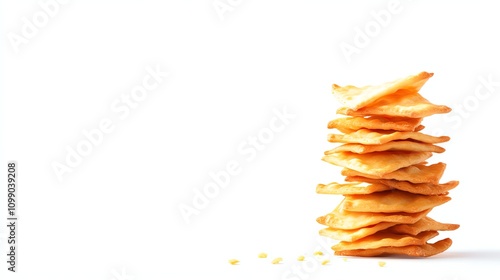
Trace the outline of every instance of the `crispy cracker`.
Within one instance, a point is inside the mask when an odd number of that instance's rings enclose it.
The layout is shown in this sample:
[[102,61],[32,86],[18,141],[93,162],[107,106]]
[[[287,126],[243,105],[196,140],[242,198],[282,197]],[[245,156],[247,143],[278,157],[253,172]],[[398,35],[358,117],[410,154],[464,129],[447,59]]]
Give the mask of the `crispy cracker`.
[[416,92],[405,90],[399,90],[396,92],[386,96],[365,107],[355,110],[346,107],[342,107],[337,110],[337,113],[352,116],[356,116],[379,115],[400,117],[417,118],[422,118],[436,114],[442,114],[451,112],[451,108],[443,105],[437,105],[433,104]]
[[407,181],[402,181],[383,179],[374,179],[358,176],[348,176],[344,179],[349,182],[362,182],[370,184],[382,184],[388,187],[408,192],[417,194],[430,195],[437,195],[448,194],[448,192],[458,186],[459,181],[451,181],[443,184],[421,183],[411,183]]
[[442,136],[438,137],[425,134],[418,132],[382,131],[378,131],[365,129],[360,129],[354,132],[346,134],[328,134],[328,142],[339,143],[356,143],[370,145],[378,145],[386,143],[391,141],[398,140],[412,140],[431,144],[442,143],[450,140],[449,136]]
[[403,212],[397,213],[381,213],[359,212],[351,212],[343,210],[343,202],[341,202],[333,211],[325,215],[317,218],[317,222],[323,225],[334,228],[348,230],[361,228],[384,222],[403,224],[411,224],[416,222],[428,214],[432,209],[428,209],[417,213],[407,213]]
[[325,152],[325,155],[330,154],[337,152],[351,152],[355,153],[360,154],[383,151],[402,151],[425,152],[430,152],[441,153],[445,151],[445,149],[441,147],[431,144],[419,142],[410,141],[402,140],[392,141],[383,144],[377,145],[368,145],[353,143],[349,143],[341,145],[331,150]]
[[412,183],[425,183],[438,184],[444,172],[446,167],[445,163],[440,162],[435,164],[430,165],[420,164],[413,165],[396,170],[396,171],[379,176],[376,176],[360,172],[352,169],[345,168],[340,172],[344,176],[360,176],[375,179],[392,179],[400,181],[408,181]]
[[415,236],[403,234],[396,234],[384,231],[380,231],[365,237],[361,239],[351,242],[342,241],[335,245],[331,247],[334,251],[354,250],[363,249],[373,249],[390,246],[395,247],[400,247],[412,245],[424,245],[429,240],[434,237],[438,235],[438,231],[429,231],[423,232]]
[[389,152],[376,152],[365,154],[357,154],[349,152],[340,152],[323,156],[323,160],[332,164],[344,167],[358,171],[362,173],[380,176],[397,170],[401,168],[416,164],[426,160],[433,154],[430,152]]
[[436,221],[429,217],[425,217],[413,224],[399,224],[391,227],[386,230],[388,231],[400,234],[405,234],[416,235],[422,232],[427,231],[449,231],[458,229],[461,226],[457,224],[441,223]]
[[418,92],[428,79],[433,76],[433,73],[421,72],[421,73],[381,84],[376,86],[367,86],[359,88],[351,85],[341,87],[340,85],[333,84],[332,89],[333,94],[341,104],[350,109],[356,110],[370,104],[384,96],[391,94],[401,89],[407,89],[416,92]]
[[352,242],[362,238],[373,234],[377,232],[391,227],[397,224],[395,223],[386,222],[382,222],[377,224],[357,229],[353,229],[349,230],[333,228],[330,227],[322,229],[319,232],[320,235],[334,239],[342,241]]
[[333,120],[328,123],[328,128],[331,129],[335,128],[344,133],[358,130],[364,128],[374,130],[383,130],[406,131],[415,131],[416,128],[419,127],[422,120],[421,118],[404,118],[398,117],[376,116],[370,117],[354,117],[338,118]]
[[392,188],[386,185],[382,184],[371,184],[356,182],[355,183],[351,182],[339,183],[333,182],[326,185],[322,184],[318,184],[315,191],[319,194],[367,194],[375,192],[386,191],[392,189]]
[[397,190],[393,190],[391,191],[379,192],[363,195],[345,195],[345,199],[343,205],[343,209],[352,212],[366,212],[389,213],[398,212],[417,213],[440,205],[450,200],[450,197],[442,195],[437,195],[431,196],[415,194]]
[[375,256],[396,255],[404,255],[414,257],[427,257],[435,255],[443,252],[447,250],[452,244],[452,239],[447,238],[432,244],[427,243],[423,245],[413,245],[401,247],[393,247],[391,246],[372,249],[346,250],[342,251],[335,251],[335,255],[342,256],[348,256],[371,257]]

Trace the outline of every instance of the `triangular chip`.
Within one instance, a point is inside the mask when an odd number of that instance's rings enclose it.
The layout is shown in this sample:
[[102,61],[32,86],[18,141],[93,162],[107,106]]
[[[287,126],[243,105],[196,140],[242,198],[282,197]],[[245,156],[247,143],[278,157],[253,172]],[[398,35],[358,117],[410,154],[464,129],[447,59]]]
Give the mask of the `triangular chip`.
[[392,188],[386,185],[380,184],[369,184],[357,182],[355,183],[349,182],[343,183],[339,183],[333,182],[326,185],[322,184],[318,184],[315,191],[319,194],[367,194],[371,193],[376,192],[391,190]]
[[393,190],[391,191],[379,192],[363,195],[345,195],[345,199],[343,203],[343,209],[352,212],[366,212],[389,213],[398,212],[417,213],[437,206],[445,203],[451,199],[450,197],[442,195],[431,196],[415,194],[397,190]]
[[407,213],[403,212],[397,213],[390,213],[350,212],[342,209],[343,202],[341,202],[333,211],[325,215],[317,218],[317,222],[321,224],[329,227],[348,230],[361,228],[384,222],[403,224],[413,224],[428,214],[432,209],[425,210],[417,213]]
[[445,163],[440,162],[432,165],[418,164],[402,168],[390,173],[385,174],[380,176],[374,176],[369,174],[346,168],[341,171],[341,174],[345,176],[360,176],[375,179],[392,179],[400,181],[408,181],[412,183],[425,183],[438,184],[444,172],[446,167]]
[[333,128],[337,129],[342,132],[347,133],[351,131],[355,131],[364,128],[374,130],[383,130],[406,131],[414,131],[420,124],[422,120],[421,118],[403,118],[397,117],[375,116],[370,117],[354,117],[338,118],[333,120],[328,123],[328,128],[333,129]]
[[386,230],[394,233],[405,234],[416,235],[422,232],[427,231],[449,231],[458,229],[460,225],[456,224],[441,223],[436,221],[429,217],[425,217],[413,224],[398,224]]
[[443,136],[437,137],[421,133],[422,132],[410,132],[388,131],[377,131],[365,129],[360,129],[355,132],[346,134],[328,134],[328,142],[351,143],[356,143],[370,145],[378,145],[386,143],[391,141],[398,140],[413,140],[432,144],[445,142],[451,139],[447,136]]
[[416,92],[404,90],[400,90],[392,94],[385,96],[368,106],[355,110],[345,107],[339,108],[336,113],[352,116],[356,116],[379,115],[399,117],[418,118],[422,118],[436,114],[450,113],[451,108],[443,105],[437,105],[433,104]]
[[346,250],[342,251],[335,251],[335,255],[342,256],[347,256],[370,257],[376,256],[397,255],[401,255],[415,257],[427,257],[439,254],[447,250],[452,244],[452,240],[448,238],[435,242],[437,243],[432,244],[427,243],[423,245],[413,245],[401,247],[396,247],[390,246],[373,249]]
[[350,85],[342,87],[335,84],[332,87],[333,94],[341,104],[350,109],[356,110],[372,103],[376,100],[382,97],[393,93],[401,89],[405,89],[418,92],[428,79],[433,76],[433,73],[421,72],[421,73],[402,78],[376,86],[367,86],[360,88]]
[[319,234],[323,236],[338,240],[343,241],[351,242],[373,234],[377,232],[391,227],[397,224],[395,223],[383,222],[374,225],[357,229],[347,230],[328,227],[320,230]]
[[358,171],[362,173],[380,176],[392,172],[401,168],[416,164],[426,160],[433,154],[430,152],[376,152],[365,154],[357,154],[349,152],[339,152],[323,156],[323,160],[332,164],[344,167]]
[[400,247],[412,245],[424,245],[429,240],[434,237],[438,235],[438,231],[429,231],[423,232],[415,236],[403,234],[396,234],[384,231],[380,231],[374,234],[355,241],[351,242],[342,241],[335,245],[331,247],[334,251],[352,250],[365,249],[374,249],[382,247],[390,246],[395,247]]
[[388,187],[408,192],[417,194],[430,195],[436,195],[447,194],[451,190],[458,186],[459,181],[451,181],[443,184],[421,183],[413,183],[406,181],[402,181],[383,179],[374,179],[358,176],[347,176],[345,180],[351,182],[359,183],[362,182],[370,184],[375,184],[377,185],[382,184]]
[[383,151],[403,151],[426,152],[430,152],[441,153],[445,151],[445,149],[441,147],[431,144],[419,142],[410,141],[402,140],[392,141],[383,144],[377,145],[367,145],[354,143],[350,143],[344,144],[333,149],[325,152],[326,155],[331,154],[337,152],[351,152],[355,153],[360,154]]

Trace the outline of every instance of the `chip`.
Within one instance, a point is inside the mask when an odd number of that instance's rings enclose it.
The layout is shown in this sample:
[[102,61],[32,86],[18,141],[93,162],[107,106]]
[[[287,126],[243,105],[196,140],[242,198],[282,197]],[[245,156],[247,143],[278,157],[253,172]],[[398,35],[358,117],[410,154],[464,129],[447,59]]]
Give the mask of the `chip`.
[[319,232],[320,235],[334,239],[342,241],[352,242],[362,238],[373,234],[377,232],[391,227],[397,225],[396,223],[382,222],[377,224],[357,229],[346,230],[344,229],[330,228],[332,227],[321,229]]
[[458,186],[459,182],[457,181],[451,181],[443,184],[421,183],[412,183],[407,181],[403,181],[384,179],[374,179],[358,176],[347,176],[345,179],[346,181],[353,182],[353,184],[360,184],[363,182],[369,184],[374,184],[378,185],[381,184],[387,187],[404,191],[417,194],[428,195],[441,195],[448,194],[448,192]]
[[366,212],[389,213],[396,213],[400,212],[413,213],[417,213],[429,209],[431,209],[444,203],[452,199],[448,196],[442,195],[433,195],[431,196],[415,194],[397,190],[393,190],[391,191],[380,192],[363,195],[346,195],[343,204],[343,209],[352,212]]
[[[358,154],[350,152],[342,152],[332,153],[324,156],[323,160],[332,164],[344,167],[358,171],[362,173],[380,176],[397,170],[401,168],[419,163],[431,157],[432,153],[430,152],[411,152],[399,151],[391,152],[385,151],[383,152],[376,152],[364,154]],[[380,164],[382,162],[385,164]]]
[[441,153],[445,151],[445,149],[436,145],[419,142],[400,140],[402,141],[391,141],[383,144],[377,145],[368,145],[352,143],[343,144],[331,150],[325,152],[326,155],[338,152],[350,152],[360,154],[383,151],[402,151],[425,152],[430,152]]
[[400,224],[390,227],[388,231],[401,234],[405,234],[416,235],[422,232],[427,231],[449,231],[458,229],[460,225],[456,224],[442,223],[436,221],[429,217],[425,217],[413,224]]
[[384,231],[380,231],[376,233],[353,242],[348,242],[342,241],[331,247],[335,251],[351,250],[366,249],[373,249],[390,246],[395,247],[400,247],[412,245],[424,245],[429,240],[434,237],[438,235],[438,231],[428,231],[422,232],[416,236],[404,234],[396,234]]
[[375,176],[357,171],[351,169],[345,168],[340,172],[344,176],[358,176],[370,178],[375,179],[392,179],[400,181],[408,181],[412,183],[425,183],[438,184],[443,174],[447,165],[441,162],[431,165],[419,164],[413,165],[396,170],[396,171],[385,174],[379,176]]
[[321,224],[332,228],[349,230],[354,229],[358,229],[384,222],[403,224],[413,224],[428,214],[433,209],[428,209],[421,212],[413,213],[400,212],[398,213],[382,213],[360,212],[352,212],[343,210],[343,200],[333,211],[323,216],[317,218],[317,222]]
[[405,89],[418,92],[428,79],[433,76],[433,73],[421,72],[421,73],[402,78],[376,86],[367,86],[360,88],[350,85],[342,87],[335,84],[332,87],[333,94],[341,104],[352,110],[356,110],[372,103],[376,100],[393,93],[401,89]]
[[392,94],[388,95],[365,107],[355,110],[345,107],[339,108],[337,111],[338,114],[353,116],[380,115],[397,117],[418,118],[422,118],[437,114],[449,113],[452,109],[443,105],[436,105],[431,103],[426,99],[422,97],[419,93],[402,89]]
[[386,185],[382,184],[370,184],[359,182],[348,183],[350,182],[343,183],[339,183],[333,182],[326,185],[322,184],[317,184],[316,192],[320,194],[367,194],[375,192],[386,191],[392,189],[392,188]]
[[360,129],[354,132],[346,134],[328,134],[328,141],[334,143],[356,143],[368,145],[378,145],[397,140],[410,140],[422,142],[431,144],[442,143],[450,140],[449,136],[442,136],[438,137],[425,134],[418,132],[408,132],[392,131],[376,130]]
[[354,117],[338,118],[333,120],[328,123],[328,128],[332,129],[334,128],[342,132],[347,133],[358,130],[364,128],[372,130],[383,130],[406,131],[415,131],[418,127],[419,129],[422,118],[409,118],[397,117],[375,116],[369,117]]
[[452,245],[452,241],[450,238],[446,238],[435,243],[431,244],[428,243],[423,245],[414,245],[399,247],[390,246],[373,249],[365,249],[351,250],[335,251],[335,255],[342,256],[348,256],[369,257],[389,255],[402,255],[414,257],[427,257],[442,253],[448,249]]

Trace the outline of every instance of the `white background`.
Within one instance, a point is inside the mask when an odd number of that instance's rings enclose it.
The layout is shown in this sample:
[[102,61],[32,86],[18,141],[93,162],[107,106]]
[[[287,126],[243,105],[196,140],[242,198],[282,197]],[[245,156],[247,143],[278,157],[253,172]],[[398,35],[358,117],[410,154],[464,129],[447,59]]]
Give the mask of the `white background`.
[[[478,271],[494,280],[500,272],[494,265],[500,260],[497,226],[499,206],[498,167],[498,107],[500,103],[500,42],[497,37],[500,20],[494,1],[399,1],[281,1],[71,1],[51,7],[52,14],[44,24],[42,5],[48,1],[1,1],[1,90],[1,182],[6,182],[7,160],[17,160],[19,168],[18,274],[9,273],[5,261],[0,265],[1,279],[265,279],[345,279],[367,273],[376,278],[473,279]],[[341,198],[315,194],[316,184],[342,180],[339,168],[320,161],[323,151],[332,147],[326,140],[328,121],[334,118],[338,104],[331,94],[332,83],[362,85],[385,82],[422,71],[436,73],[420,92],[432,102],[452,107],[451,120],[436,115],[424,121],[425,133],[451,135],[451,141],[443,145],[448,151],[429,160],[449,164],[442,181],[457,179],[462,183],[450,193],[452,201],[433,210],[429,216],[443,222],[460,223],[460,230],[442,233],[439,237],[451,237],[455,243],[446,253],[429,259],[385,258],[387,265],[381,269],[377,259],[338,258],[322,247],[315,218],[332,210]],[[83,160],[58,180],[53,163],[66,164],[67,148],[74,149],[86,139],[82,131],[94,130],[107,118],[114,126]],[[180,205],[192,205],[197,193],[213,180],[208,173],[224,171],[227,164],[237,162],[239,172],[186,223],[179,209]],[[170,73],[126,117],[113,110],[111,105],[130,93],[148,74],[146,67]],[[6,183],[1,196],[0,260],[6,259]],[[321,248],[332,263],[321,267],[311,260],[304,269],[294,258],[303,254],[310,260],[315,249]],[[252,156],[237,148],[252,149],[248,139],[271,131],[273,136]],[[276,111],[284,111],[293,116],[277,131],[268,130]],[[27,28],[24,18],[39,25],[28,38],[21,33]],[[390,5],[396,5],[389,17],[377,24],[375,15],[386,14]],[[357,52],[347,56],[342,52],[341,44],[357,47]],[[482,88],[481,79],[494,81],[489,92]],[[213,3],[230,5],[226,12],[216,11]],[[281,265],[270,265],[273,257],[284,257]],[[227,263],[231,257],[242,261],[235,267]],[[259,252],[268,252],[268,259],[257,259]],[[289,272],[298,264],[303,274]],[[482,95],[480,100],[474,94],[478,86]]]

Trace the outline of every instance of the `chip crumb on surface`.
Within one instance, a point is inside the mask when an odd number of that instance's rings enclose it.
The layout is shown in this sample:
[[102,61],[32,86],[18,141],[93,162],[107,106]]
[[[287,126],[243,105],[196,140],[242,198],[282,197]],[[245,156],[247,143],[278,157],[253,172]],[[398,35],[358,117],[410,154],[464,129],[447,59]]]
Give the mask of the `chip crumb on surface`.
[[379,261],[378,264],[380,267],[384,267],[386,264],[387,263],[383,261]]
[[278,264],[282,262],[283,258],[279,257],[277,258],[276,258],[272,260],[272,264]]
[[302,255],[298,257],[297,260],[300,261],[304,261],[305,257]]
[[342,258],[344,262],[347,262],[348,259],[345,257],[343,258]]
[[318,255],[322,256],[323,254],[323,252],[321,251],[316,251],[312,254],[317,255]]
[[330,261],[331,260],[326,259],[324,260],[323,260],[321,264],[324,265],[328,264]]
[[267,258],[268,255],[266,253],[262,252],[258,254],[258,258]]
[[229,262],[231,265],[235,265],[239,263],[239,260],[235,259],[230,259]]

